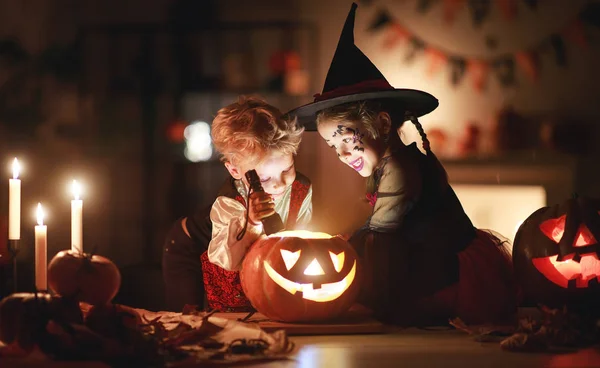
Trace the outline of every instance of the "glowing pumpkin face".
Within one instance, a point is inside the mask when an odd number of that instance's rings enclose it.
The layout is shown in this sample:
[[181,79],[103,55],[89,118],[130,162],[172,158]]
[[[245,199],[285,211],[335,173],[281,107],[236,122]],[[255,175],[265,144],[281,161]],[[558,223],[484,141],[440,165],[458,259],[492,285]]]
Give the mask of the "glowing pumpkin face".
[[523,288],[524,294],[535,302],[550,305],[569,305],[580,304],[591,305],[600,301],[600,246],[597,241],[600,237],[600,202],[595,200],[579,198],[569,200],[561,205],[543,208],[533,213],[519,228],[513,249],[513,260],[516,274]]
[[270,319],[292,322],[305,321],[315,321],[332,319],[347,311],[357,297],[359,286],[357,274],[359,267],[356,254],[349,244],[339,237],[333,237],[327,234],[304,231],[295,231],[291,232],[283,232],[259,239],[249,250],[244,260],[240,277],[244,292],[255,308]]

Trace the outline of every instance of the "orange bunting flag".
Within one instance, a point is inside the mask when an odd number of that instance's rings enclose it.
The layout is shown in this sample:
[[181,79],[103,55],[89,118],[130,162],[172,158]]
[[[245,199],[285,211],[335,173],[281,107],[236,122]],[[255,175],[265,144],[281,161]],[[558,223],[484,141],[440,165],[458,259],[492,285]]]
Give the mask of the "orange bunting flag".
[[474,88],[480,92],[483,90],[487,78],[487,74],[489,70],[489,66],[487,62],[482,60],[472,59],[467,61],[467,69],[472,78]]
[[519,52],[515,53],[515,59],[517,63],[520,67],[527,75],[533,82],[537,82],[539,75],[539,67],[536,56],[532,52]]
[[515,0],[496,0],[496,4],[500,10],[503,16],[506,20],[513,20],[517,13],[517,1]]
[[429,62],[427,70],[427,75],[431,77],[435,75],[445,63],[447,60],[447,56],[442,52],[436,49],[432,48],[427,48],[426,52]]
[[578,18],[564,30],[563,35],[569,40],[576,44],[583,49],[587,49],[588,45],[584,25]]
[[383,43],[384,50],[389,50],[396,46],[400,42],[404,42],[410,38],[410,33],[397,23],[393,23],[389,28],[388,26],[388,31]]
[[443,9],[444,15],[444,19],[447,23],[451,24],[453,23],[460,8],[464,1],[465,0],[444,0]]

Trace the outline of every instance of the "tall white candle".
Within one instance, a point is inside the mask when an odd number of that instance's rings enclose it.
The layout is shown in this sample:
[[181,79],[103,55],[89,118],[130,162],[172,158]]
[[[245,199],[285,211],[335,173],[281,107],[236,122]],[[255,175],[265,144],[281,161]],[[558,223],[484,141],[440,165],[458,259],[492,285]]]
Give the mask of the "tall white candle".
[[20,240],[20,227],[21,205],[21,181],[18,179],[20,168],[17,158],[15,158],[12,166],[13,178],[9,180],[9,230],[8,234],[9,240]]
[[42,207],[40,203],[38,203],[37,212],[37,226],[35,226],[35,283],[37,291],[47,291],[47,226],[43,224],[43,218],[44,216]]
[[72,184],[72,190],[74,198],[71,202],[71,250],[79,253],[83,252],[82,241],[82,200],[79,198],[81,193],[81,187],[75,179]]

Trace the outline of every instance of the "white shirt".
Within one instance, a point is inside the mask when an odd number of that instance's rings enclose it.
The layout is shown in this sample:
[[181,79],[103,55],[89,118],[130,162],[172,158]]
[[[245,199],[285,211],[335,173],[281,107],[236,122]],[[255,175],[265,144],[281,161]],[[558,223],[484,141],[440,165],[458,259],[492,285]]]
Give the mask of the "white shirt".
[[371,228],[375,228],[381,231],[390,231],[398,228],[401,224],[407,211],[415,204],[421,193],[422,179],[416,163],[405,155],[397,155],[386,158],[384,158],[380,164],[381,175],[377,189],[377,198],[372,215],[369,222]]
[[[239,242],[236,237],[243,228],[246,218],[246,208],[238,200],[224,196],[218,196],[211,209],[210,218],[212,225],[212,237],[207,250],[209,261],[227,270],[238,271],[248,248],[263,234],[262,224],[254,225],[248,221],[246,232]],[[296,229],[304,228],[310,221],[312,216],[312,185],[311,185],[298,213]],[[281,217],[283,222],[286,223],[289,212],[292,190],[292,184],[286,188],[284,194],[275,200],[275,210]],[[238,192],[247,203],[247,190],[241,180],[235,180],[235,185]]]

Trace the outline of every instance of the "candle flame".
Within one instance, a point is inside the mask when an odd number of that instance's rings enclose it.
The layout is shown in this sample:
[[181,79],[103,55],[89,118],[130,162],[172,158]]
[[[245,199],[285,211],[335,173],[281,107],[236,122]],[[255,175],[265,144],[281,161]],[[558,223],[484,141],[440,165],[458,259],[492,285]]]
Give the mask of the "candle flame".
[[36,215],[37,215],[37,223],[40,227],[41,226],[43,225],[43,221],[44,213],[42,208],[41,203],[38,203]]
[[75,200],[79,200],[80,199],[81,189],[81,185],[75,180],[73,180],[72,187],[72,192]]
[[13,179],[17,179],[19,175],[20,170],[20,166],[18,161],[17,158],[14,158],[12,166],[13,178]]

